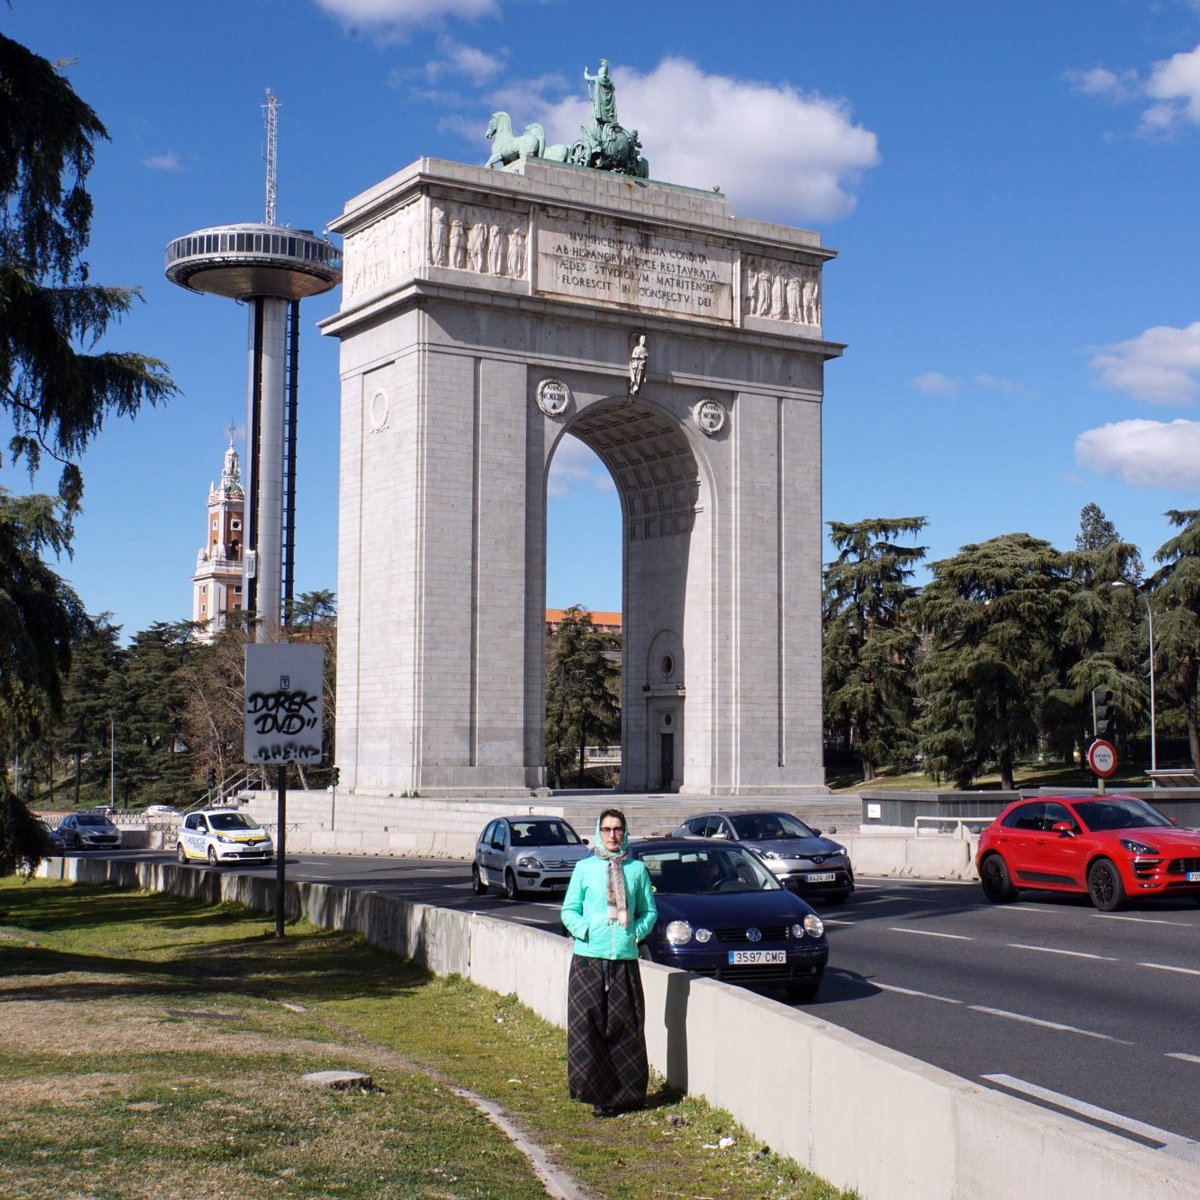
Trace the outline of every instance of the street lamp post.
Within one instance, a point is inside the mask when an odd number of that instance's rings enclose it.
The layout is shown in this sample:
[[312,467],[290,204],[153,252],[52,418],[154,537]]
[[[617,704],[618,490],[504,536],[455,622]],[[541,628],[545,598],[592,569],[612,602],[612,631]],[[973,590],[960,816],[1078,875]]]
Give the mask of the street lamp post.
[[[1153,614],[1149,598],[1139,592],[1140,596],[1145,604],[1148,624],[1149,674],[1149,714],[1150,720],[1151,786],[1157,786],[1153,774],[1157,769],[1156,736],[1155,658],[1154,651]],[[1131,585],[1125,581],[1116,581],[1111,585],[1115,588],[1130,587]]]

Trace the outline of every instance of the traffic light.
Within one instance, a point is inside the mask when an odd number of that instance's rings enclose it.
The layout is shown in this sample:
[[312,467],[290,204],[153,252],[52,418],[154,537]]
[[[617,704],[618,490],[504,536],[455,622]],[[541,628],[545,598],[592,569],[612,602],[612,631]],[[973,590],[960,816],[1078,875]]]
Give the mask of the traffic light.
[[1110,712],[1114,694],[1111,689],[1101,687],[1093,690],[1092,695],[1094,733],[1099,738],[1107,732],[1111,721]]
[[331,787],[335,788],[338,786],[340,778],[340,768],[336,765],[331,768]]

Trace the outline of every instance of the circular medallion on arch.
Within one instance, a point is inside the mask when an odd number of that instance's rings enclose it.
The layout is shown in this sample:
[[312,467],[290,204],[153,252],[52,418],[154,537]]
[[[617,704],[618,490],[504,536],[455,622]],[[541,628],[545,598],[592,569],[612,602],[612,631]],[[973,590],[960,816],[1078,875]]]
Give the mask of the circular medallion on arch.
[[722,430],[726,424],[727,414],[725,407],[721,402],[710,398],[705,398],[696,403],[693,409],[693,419],[702,432],[708,436],[713,436]]
[[387,426],[390,408],[390,402],[387,390],[381,387],[375,390],[370,399],[368,407],[368,414],[370,432],[380,432]]
[[538,406],[547,416],[556,417],[560,416],[567,410],[572,398],[572,394],[568,386],[560,379],[548,378],[543,380],[538,384],[536,396]]

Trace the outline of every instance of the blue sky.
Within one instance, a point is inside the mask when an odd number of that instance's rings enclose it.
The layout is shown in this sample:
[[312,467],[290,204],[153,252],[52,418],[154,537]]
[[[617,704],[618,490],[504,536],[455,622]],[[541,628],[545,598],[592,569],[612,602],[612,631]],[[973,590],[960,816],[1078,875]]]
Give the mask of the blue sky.
[[[127,633],[191,615],[190,576],[203,541],[206,488],[219,475],[228,426],[245,423],[246,312],[236,303],[186,293],[163,278],[163,248],[171,238],[204,226],[263,219],[265,89],[280,97],[277,220],[320,231],[352,196],[424,155],[483,164],[487,116],[505,108],[519,125],[542,121],[550,141],[571,141],[587,102],[582,70],[611,59],[622,123],[638,127],[655,178],[724,190],[737,214],[814,228],[840,255],[824,272],[825,337],[849,346],[825,373],[824,517],[926,516],[930,561],[1000,533],[1024,531],[1071,548],[1083,505],[1095,501],[1147,560],[1171,534],[1166,509],[1200,507],[1200,214],[1200,3],[1180,0],[982,0],[971,4],[881,0],[581,4],[546,0],[15,0],[0,9],[0,30],[51,59],[75,59],[68,76],[110,130],[89,181],[97,207],[89,259],[93,281],[142,286],[144,300],[105,344],[161,356],[181,388],[174,402],[107,428],[83,462],[87,488],[74,559],[60,566],[91,612],[111,611]],[[302,306],[297,589],[336,588],[338,345],[314,327],[337,307],[337,291]],[[575,443],[555,459],[547,604],[620,608],[619,514],[605,471]],[[29,478],[6,462],[0,484],[23,491]]]

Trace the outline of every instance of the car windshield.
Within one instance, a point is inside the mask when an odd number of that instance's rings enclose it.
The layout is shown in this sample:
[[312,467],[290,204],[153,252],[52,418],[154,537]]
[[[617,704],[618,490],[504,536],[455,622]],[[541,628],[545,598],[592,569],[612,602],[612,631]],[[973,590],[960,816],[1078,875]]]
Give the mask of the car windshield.
[[81,825],[90,826],[106,827],[109,823],[106,817],[101,814],[93,813],[82,813],[77,816],[77,824]]
[[752,854],[731,846],[699,849],[683,848],[657,850],[649,847],[636,853],[646,867],[655,891],[664,894],[701,895],[705,894],[746,892],[776,889],[780,887],[774,877]]
[[1143,800],[1095,800],[1075,801],[1074,808],[1088,830],[1094,832],[1144,827],[1170,827],[1171,821]]
[[513,846],[547,846],[582,845],[581,840],[571,826],[561,820],[532,820],[528,821],[511,822]]
[[814,830],[798,819],[787,813],[750,813],[731,818],[739,840],[756,841],[789,838],[807,838],[817,836]]
[[250,822],[240,813],[228,812],[230,813],[214,813],[209,815],[208,820],[212,829],[223,831],[253,829],[258,827]]

